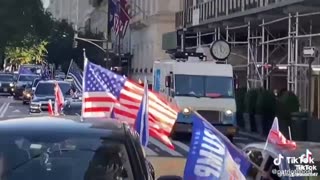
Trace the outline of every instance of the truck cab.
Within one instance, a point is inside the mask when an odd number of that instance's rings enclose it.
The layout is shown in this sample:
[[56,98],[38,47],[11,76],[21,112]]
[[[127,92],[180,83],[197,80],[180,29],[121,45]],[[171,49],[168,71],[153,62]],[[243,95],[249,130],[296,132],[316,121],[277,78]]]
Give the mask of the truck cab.
[[179,114],[173,130],[173,134],[184,133],[191,133],[193,121],[190,117],[191,113],[198,113],[212,124],[224,134],[232,140],[237,131],[236,124],[236,109],[234,79],[232,66],[228,64],[217,64],[212,61],[188,61],[166,60],[164,61],[156,61],[154,64],[154,71],[153,90],[161,93],[167,96],[169,100],[177,104],[181,110]]

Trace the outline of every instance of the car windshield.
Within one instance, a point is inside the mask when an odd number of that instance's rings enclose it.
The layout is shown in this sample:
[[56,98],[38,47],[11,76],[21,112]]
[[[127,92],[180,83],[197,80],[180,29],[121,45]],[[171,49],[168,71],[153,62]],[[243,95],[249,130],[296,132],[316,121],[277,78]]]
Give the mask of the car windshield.
[[108,139],[102,139],[94,135],[90,136],[86,136],[79,138],[74,135],[67,137],[60,135],[55,137],[42,135],[14,136],[4,136],[0,137],[0,179],[17,180],[27,179],[38,180],[46,180],[50,179],[61,180],[89,180],[93,179],[97,180],[108,179],[133,179],[132,171],[125,145],[121,142]]
[[234,82],[232,77],[207,76],[189,75],[175,75],[175,96],[189,96],[204,97],[217,98],[221,97],[226,98],[230,98],[234,97]]
[[[53,83],[49,83],[43,82],[45,83],[39,83],[38,86],[37,86],[34,94],[37,96],[54,96],[54,88],[55,84]],[[58,83],[63,94],[66,95],[70,95],[71,84],[69,83]]]
[[34,79],[38,78],[38,76],[30,75],[20,75],[18,81],[33,82]]
[[10,82],[14,81],[14,79],[13,75],[3,74],[1,74],[0,77],[0,81],[5,82]]

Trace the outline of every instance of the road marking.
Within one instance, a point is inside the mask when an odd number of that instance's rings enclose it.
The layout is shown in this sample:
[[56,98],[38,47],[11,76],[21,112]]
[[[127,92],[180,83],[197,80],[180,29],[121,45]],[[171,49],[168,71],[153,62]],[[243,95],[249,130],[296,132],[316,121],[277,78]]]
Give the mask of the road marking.
[[21,112],[21,111],[17,109],[11,112],[15,113]]
[[180,146],[179,147],[187,152],[189,152],[189,146],[188,146],[185,144],[179,141],[173,141],[174,145]]
[[150,141],[151,143],[165,151],[174,156],[181,156],[182,158],[182,154],[179,153],[175,151],[170,149],[165,145],[161,143],[153,138],[150,137],[149,139],[149,143]]
[[4,117],[5,114],[8,109],[8,108],[10,104],[11,103],[5,103],[3,106],[3,107],[0,112],[1,112],[0,117]]
[[158,156],[158,153],[154,152],[154,151],[147,147],[144,147],[145,151],[146,151],[146,155],[149,156]]
[[4,107],[6,103],[3,103],[0,108],[0,112],[2,112],[2,110]]

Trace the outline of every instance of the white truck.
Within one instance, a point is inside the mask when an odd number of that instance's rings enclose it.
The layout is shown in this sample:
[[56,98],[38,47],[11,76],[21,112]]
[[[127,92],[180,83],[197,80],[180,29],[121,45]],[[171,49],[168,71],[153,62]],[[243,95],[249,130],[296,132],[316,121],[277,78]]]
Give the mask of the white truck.
[[162,94],[166,95],[169,100],[176,103],[182,111],[179,114],[175,125],[172,132],[173,132],[172,137],[179,133],[191,133],[192,129],[192,121],[190,117],[190,114],[195,111],[206,119],[231,140],[237,132],[236,123],[236,106],[234,90],[233,70],[231,65],[227,64],[217,64],[213,61],[190,61],[163,60],[159,61],[155,61],[153,69],[153,90]]

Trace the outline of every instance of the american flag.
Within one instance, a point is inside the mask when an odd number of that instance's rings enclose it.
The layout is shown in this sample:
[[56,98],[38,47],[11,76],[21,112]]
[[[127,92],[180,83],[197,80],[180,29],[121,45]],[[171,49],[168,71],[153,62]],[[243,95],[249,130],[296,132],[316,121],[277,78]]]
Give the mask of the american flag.
[[[85,66],[84,81],[85,82],[83,95],[84,105],[82,112],[82,117],[109,117],[112,109],[117,119],[126,121],[130,124],[134,124],[140,105],[144,91],[143,87],[135,83],[120,75],[114,73],[93,63],[87,62]],[[149,94],[149,130],[150,135],[166,144],[168,147],[173,148],[171,142],[168,137],[170,134],[178,113],[178,109],[162,99],[156,94],[150,91]]]
[[116,35],[121,37],[122,39],[125,35],[129,24],[130,19],[129,12],[130,6],[128,0],[109,0],[109,7],[110,11],[109,18],[109,26],[112,26],[112,28]]

